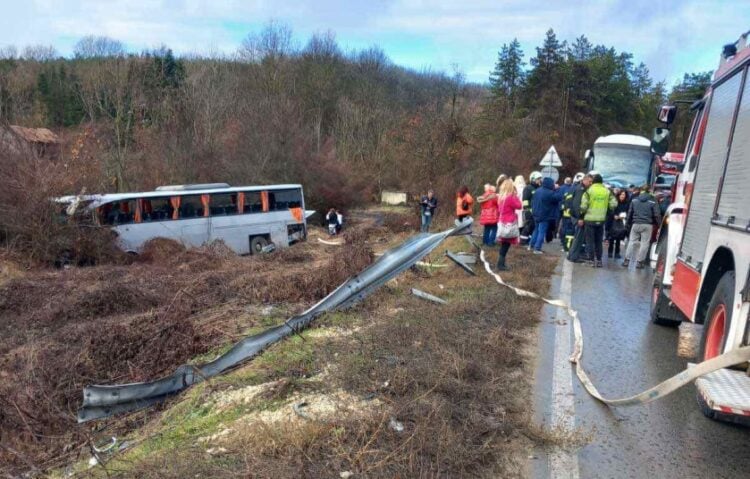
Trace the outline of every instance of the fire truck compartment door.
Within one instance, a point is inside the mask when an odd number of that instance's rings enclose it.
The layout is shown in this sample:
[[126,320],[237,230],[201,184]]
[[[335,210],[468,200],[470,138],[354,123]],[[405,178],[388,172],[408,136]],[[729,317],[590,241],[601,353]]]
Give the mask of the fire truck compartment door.
[[713,93],[703,145],[701,153],[681,251],[681,257],[691,264],[696,265],[703,261],[718,191],[729,144],[729,137],[742,75],[736,74],[725,82],[716,87]]
[[723,223],[730,221],[734,217],[733,224],[744,228],[750,225],[750,81],[746,80],[731,144],[730,152],[717,212],[717,220]]

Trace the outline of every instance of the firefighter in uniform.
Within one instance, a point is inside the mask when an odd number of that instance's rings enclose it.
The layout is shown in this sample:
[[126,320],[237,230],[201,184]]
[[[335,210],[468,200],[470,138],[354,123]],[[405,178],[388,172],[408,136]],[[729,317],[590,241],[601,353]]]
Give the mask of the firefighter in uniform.
[[[571,209],[573,196],[577,187],[583,178],[583,173],[577,173],[573,180],[573,184],[566,183],[561,189],[563,191],[562,214],[562,221],[560,231],[560,238],[565,252],[569,251],[572,242],[575,234],[575,229],[572,217]],[[566,177],[566,181],[570,180]]]
[[528,243],[530,238],[533,233],[535,226],[535,221],[532,214],[532,200],[537,188],[541,185],[542,175],[539,171],[533,171],[529,177],[529,184],[524,187],[522,195],[522,208],[524,224],[520,237],[521,243]]

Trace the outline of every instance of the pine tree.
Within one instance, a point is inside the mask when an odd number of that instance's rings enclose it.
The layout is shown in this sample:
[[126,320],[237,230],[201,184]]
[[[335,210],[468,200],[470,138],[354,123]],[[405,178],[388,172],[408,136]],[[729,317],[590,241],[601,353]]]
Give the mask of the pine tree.
[[527,85],[524,92],[525,99],[524,103],[530,109],[536,111],[536,116],[540,120],[538,125],[541,130],[552,130],[551,137],[559,136],[560,129],[564,126],[567,107],[566,94],[567,96],[566,84],[568,83],[569,69],[565,63],[564,53],[566,48],[566,42],[559,42],[554,31],[550,28],[546,33],[542,47],[536,47],[536,56],[530,59],[532,69],[528,76]]
[[566,47],[566,42],[559,43],[554,30],[550,28],[546,33],[544,42],[542,46],[536,48],[537,55],[529,61],[536,70],[542,71],[546,75],[552,74],[555,68],[561,64],[563,60],[563,53]]
[[593,47],[585,35],[581,35],[580,37],[576,38],[574,42],[569,51],[569,55],[573,60],[580,61],[585,61],[591,57]]
[[633,69],[631,73],[632,82],[635,94],[638,98],[642,98],[650,91],[652,84],[649,71],[645,64],[642,61],[638,66]]
[[64,63],[57,66],[53,64],[41,71],[37,78],[37,88],[41,100],[46,107],[47,126],[71,126],[80,122],[84,116],[84,108],[77,90],[77,80],[74,74],[68,74]]
[[490,88],[492,93],[495,98],[506,98],[512,110],[514,109],[518,92],[523,84],[524,79],[523,60],[524,54],[517,39],[515,37],[510,44],[504,44],[498,54],[498,59],[494,69],[490,75]]

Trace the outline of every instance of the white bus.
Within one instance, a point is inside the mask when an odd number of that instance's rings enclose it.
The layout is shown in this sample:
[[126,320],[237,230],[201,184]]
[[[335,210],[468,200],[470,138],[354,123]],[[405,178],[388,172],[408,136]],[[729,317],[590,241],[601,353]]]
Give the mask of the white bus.
[[65,205],[67,214],[91,214],[94,224],[111,228],[117,235],[118,246],[126,252],[139,253],[147,241],[156,238],[166,238],[178,241],[189,247],[195,247],[220,239],[237,254],[259,254],[270,244],[279,249],[306,238],[306,219],[312,212],[306,215],[302,186],[297,184],[231,187],[227,183],[210,184],[161,186],[154,191],[144,192],[58,197],[55,202]]
[[589,171],[594,170],[601,174],[605,183],[617,187],[627,187],[631,185],[640,186],[644,184],[650,184],[652,167],[654,156],[651,150],[650,140],[641,136],[625,134],[615,134],[597,138],[593,146],[593,154],[590,149],[586,153],[587,167]]

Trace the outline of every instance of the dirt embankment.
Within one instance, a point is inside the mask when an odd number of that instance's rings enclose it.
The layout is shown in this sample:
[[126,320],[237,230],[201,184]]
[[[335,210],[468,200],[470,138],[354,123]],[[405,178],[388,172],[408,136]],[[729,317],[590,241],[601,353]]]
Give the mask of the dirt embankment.
[[308,242],[262,257],[239,257],[219,244],[191,251],[167,240],[155,240],[133,264],[50,270],[23,271],[6,262],[0,277],[0,471],[10,473],[45,468],[66,458],[67,453],[76,453],[86,441],[92,426],[77,426],[75,417],[84,384],[119,383],[152,379],[193,358],[239,339],[250,328],[262,325],[261,305],[282,304],[292,312],[316,301],[372,261],[372,253],[362,240],[367,236],[355,230],[348,234],[348,244],[332,249]]
[[[478,269],[474,278],[435,253],[431,259],[445,268],[409,270],[352,309],[320,317],[314,328],[277,344],[244,367],[190,390],[157,420],[149,421],[135,437],[124,439],[134,443],[130,450],[87,472],[128,477],[334,477],[523,477],[527,445],[539,435],[530,422],[528,404],[530,389],[525,373],[530,371],[529,344],[539,317],[540,303],[516,296]],[[509,262],[513,270],[504,277],[514,284],[546,293],[555,258],[533,256],[519,249],[512,250]],[[447,306],[427,302],[410,294],[413,286],[448,300]],[[467,249],[463,238],[450,239],[444,246],[454,251]]]
[[[530,361],[524,354],[541,305],[500,288],[477,267],[478,276],[470,277],[435,252],[431,261],[444,264],[443,268],[409,270],[352,310],[323,316],[312,329],[279,343],[240,369],[194,387],[165,405],[112,420],[80,426],[74,422],[83,385],[94,383],[120,383],[154,378],[189,360],[197,362],[222,350],[245,335],[281,321],[313,303],[372,261],[371,247],[381,251],[405,239],[410,216],[390,217],[349,231],[344,246],[326,246],[317,241],[318,232],[307,242],[268,256],[240,258],[220,246],[188,251],[170,242],[156,241],[131,265],[28,271],[4,266],[0,286],[0,471],[13,474],[68,464],[80,473],[129,477],[330,477],[350,473],[358,477],[481,476],[519,476],[519,450],[536,432],[530,429],[524,402],[530,391],[522,373]],[[555,261],[512,250],[510,263],[515,269],[505,277],[520,286],[544,293]],[[87,470],[91,444],[106,442],[113,435],[128,449]],[[413,286],[449,300],[445,307],[426,302],[408,293]],[[450,239],[444,247],[455,251],[468,249],[462,238]]]

